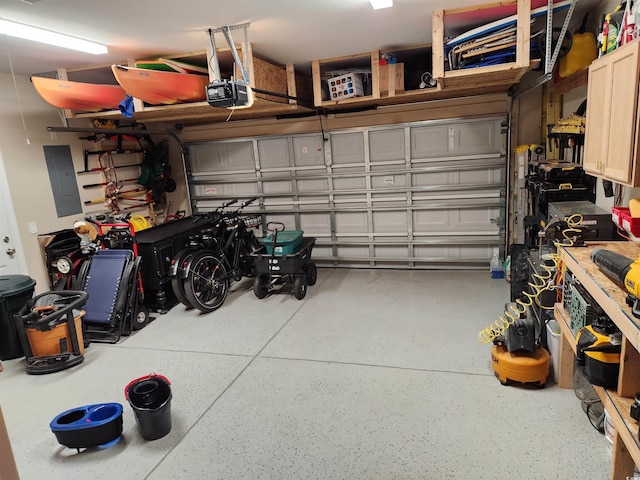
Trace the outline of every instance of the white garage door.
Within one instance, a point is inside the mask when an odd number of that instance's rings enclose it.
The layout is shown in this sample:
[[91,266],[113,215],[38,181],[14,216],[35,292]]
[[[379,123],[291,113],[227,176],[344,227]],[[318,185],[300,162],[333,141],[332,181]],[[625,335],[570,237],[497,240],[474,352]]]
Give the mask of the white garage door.
[[494,249],[504,244],[506,170],[504,118],[484,118],[472,120],[436,121],[338,131],[313,134],[217,141],[189,145],[188,175],[193,213],[209,211],[231,198],[259,197],[260,203],[246,212],[263,212],[266,221],[281,221],[290,229],[304,230],[306,236],[315,236],[317,240],[313,255],[319,265],[385,268],[456,268],[487,265]]

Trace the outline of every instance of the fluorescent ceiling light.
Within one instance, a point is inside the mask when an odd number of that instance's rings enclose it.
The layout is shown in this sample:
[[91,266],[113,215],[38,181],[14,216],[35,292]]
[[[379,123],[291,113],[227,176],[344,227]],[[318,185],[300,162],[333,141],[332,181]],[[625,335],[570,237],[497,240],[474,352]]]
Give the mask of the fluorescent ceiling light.
[[393,6],[393,0],[369,0],[374,10],[385,8],[388,8]]
[[0,34],[21,38],[33,41],[93,54],[95,55],[108,53],[107,47],[103,45],[74,37],[22,24],[0,19]]

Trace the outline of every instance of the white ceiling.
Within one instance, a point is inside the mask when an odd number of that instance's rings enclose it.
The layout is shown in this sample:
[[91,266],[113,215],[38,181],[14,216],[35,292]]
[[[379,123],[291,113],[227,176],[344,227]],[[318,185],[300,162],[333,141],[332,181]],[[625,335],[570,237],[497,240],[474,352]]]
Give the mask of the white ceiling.
[[[28,75],[53,71],[62,67],[68,68],[121,63],[130,58],[146,58],[204,50],[210,45],[207,29],[250,22],[248,33],[255,53],[280,64],[293,63],[298,67],[308,69],[311,60],[356,54],[379,49],[431,42],[431,11],[484,3],[477,0],[395,0],[393,8],[373,11],[368,0],[186,0],[0,0],[0,18],[27,24],[106,44],[110,50],[107,55],[94,56],[0,35],[0,72]],[[579,0],[578,9],[583,10],[599,0]],[[217,46],[227,46],[224,37],[220,34],[216,36]],[[234,30],[233,38],[236,43],[242,43],[242,33]]]

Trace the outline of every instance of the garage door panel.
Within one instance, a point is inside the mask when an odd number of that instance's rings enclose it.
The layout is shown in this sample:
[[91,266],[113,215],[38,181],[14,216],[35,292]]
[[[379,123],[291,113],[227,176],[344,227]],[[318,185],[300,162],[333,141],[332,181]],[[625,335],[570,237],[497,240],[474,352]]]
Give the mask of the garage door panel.
[[327,232],[330,232],[331,226],[330,215],[326,213],[300,213],[300,227],[305,233],[305,235],[316,236],[327,235]]
[[372,176],[371,184],[374,189],[395,189],[406,186],[407,180],[405,175],[387,175],[383,176]]
[[496,222],[499,212],[494,209],[471,209],[460,209],[453,213],[456,215],[454,217],[458,226],[469,229],[477,230],[498,232],[498,228]]
[[376,162],[403,159],[405,158],[405,129],[392,129],[390,130],[371,131],[369,134],[369,140],[370,162]]
[[412,174],[413,185],[417,186],[440,185],[445,185],[449,184],[448,176],[447,172],[437,172],[433,173],[426,173]]
[[386,259],[394,258],[407,259],[409,256],[409,251],[407,246],[374,246],[375,258]]
[[296,180],[297,190],[301,192],[322,192],[328,190],[328,179],[317,179],[315,180]]
[[266,217],[266,222],[263,226],[263,230],[266,232],[267,223],[272,222],[279,222],[284,224],[286,229],[291,230],[295,229],[295,216],[291,214],[268,214]]
[[289,148],[287,138],[280,138],[278,139],[268,139],[257,141],[259,157],[261,161],[261,167],[266,168],[289,167],[291,164],[289,156]]
[[362,133],[358,132],[357,133],[337,134],[331,134],[331,149],[333,164],[339,165],[340,164],[363,163],[365,158],[364,155],[364,138]]
[[414,232],[419,232],[430,231],[435,228],[441,229],[449,226],[449,216],[447,210],[419,210],[413,212],[413,226]]
[[411,129],[410,140],[411,138],[411,158],[428,158],[444,156],[448,154],[448,131],[446,126],[430,126],[426,127],[415,127]]
[[503,184],[504,181],[501,169],[491,169],[483,171],[479,170],[473,171],[457,172],[458,176],[458,183],[463,184]]
[[268,194],[281,193],[288,193],[292,192],[292,187],[291,182],[285,181],[272,181],[268,182],[263,182],[263,189],[264,193]]
[[353,257],[365,259],[369,258],[369,251],[368,247],[364,246],[338,245],[337,250],[337,257],[349,258]]
[[457,155],[472,155],[493,153],[500,151],[501,139],[501,126],[499,121],[488,121],[486,122],[473,122],[456,125],[456,142],[452,152]]
[[335,190],[342,190],[346,191],[351,190],[362,190],[366,188],[366,179],[363,177],[347,177],[343,178],[334,178],[333,182],[333,186]]
[[293,137],[292,141],[293,147],[295,165],[299,167],[318,166],[323,166],[325,161],[324,156],[324,143],[321,135],[311,136],[306,135],[306,136]]
[[335,214],[336,233],[340,235],[358,233],[367,233],[369,231],[366,212],[340,212]]
[[373,232],[377,234],[380,233],[402,233],[406,234],[408,230],[407,219],[407,215],[401,210],[397,211],[391,211],[373,212],[372,219],[373,217]]
[[209,173],[214,174],[227,171],[232,171],[247,170],[251,171],[255,169],[255,160],[252,142],[231,142],[227,143],[201,144],[196,145],[190,148],[190,152],[191,170],[193,174]]

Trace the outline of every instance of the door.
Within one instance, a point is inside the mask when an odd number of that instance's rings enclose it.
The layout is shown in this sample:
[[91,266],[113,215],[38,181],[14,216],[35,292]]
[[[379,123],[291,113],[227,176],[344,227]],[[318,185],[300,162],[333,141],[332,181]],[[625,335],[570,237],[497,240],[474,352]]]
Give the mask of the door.
[[20,239],[18,233],[8,186],[1,155],[0,156],[0,275],[26,274],[26,265],[21,247]]

